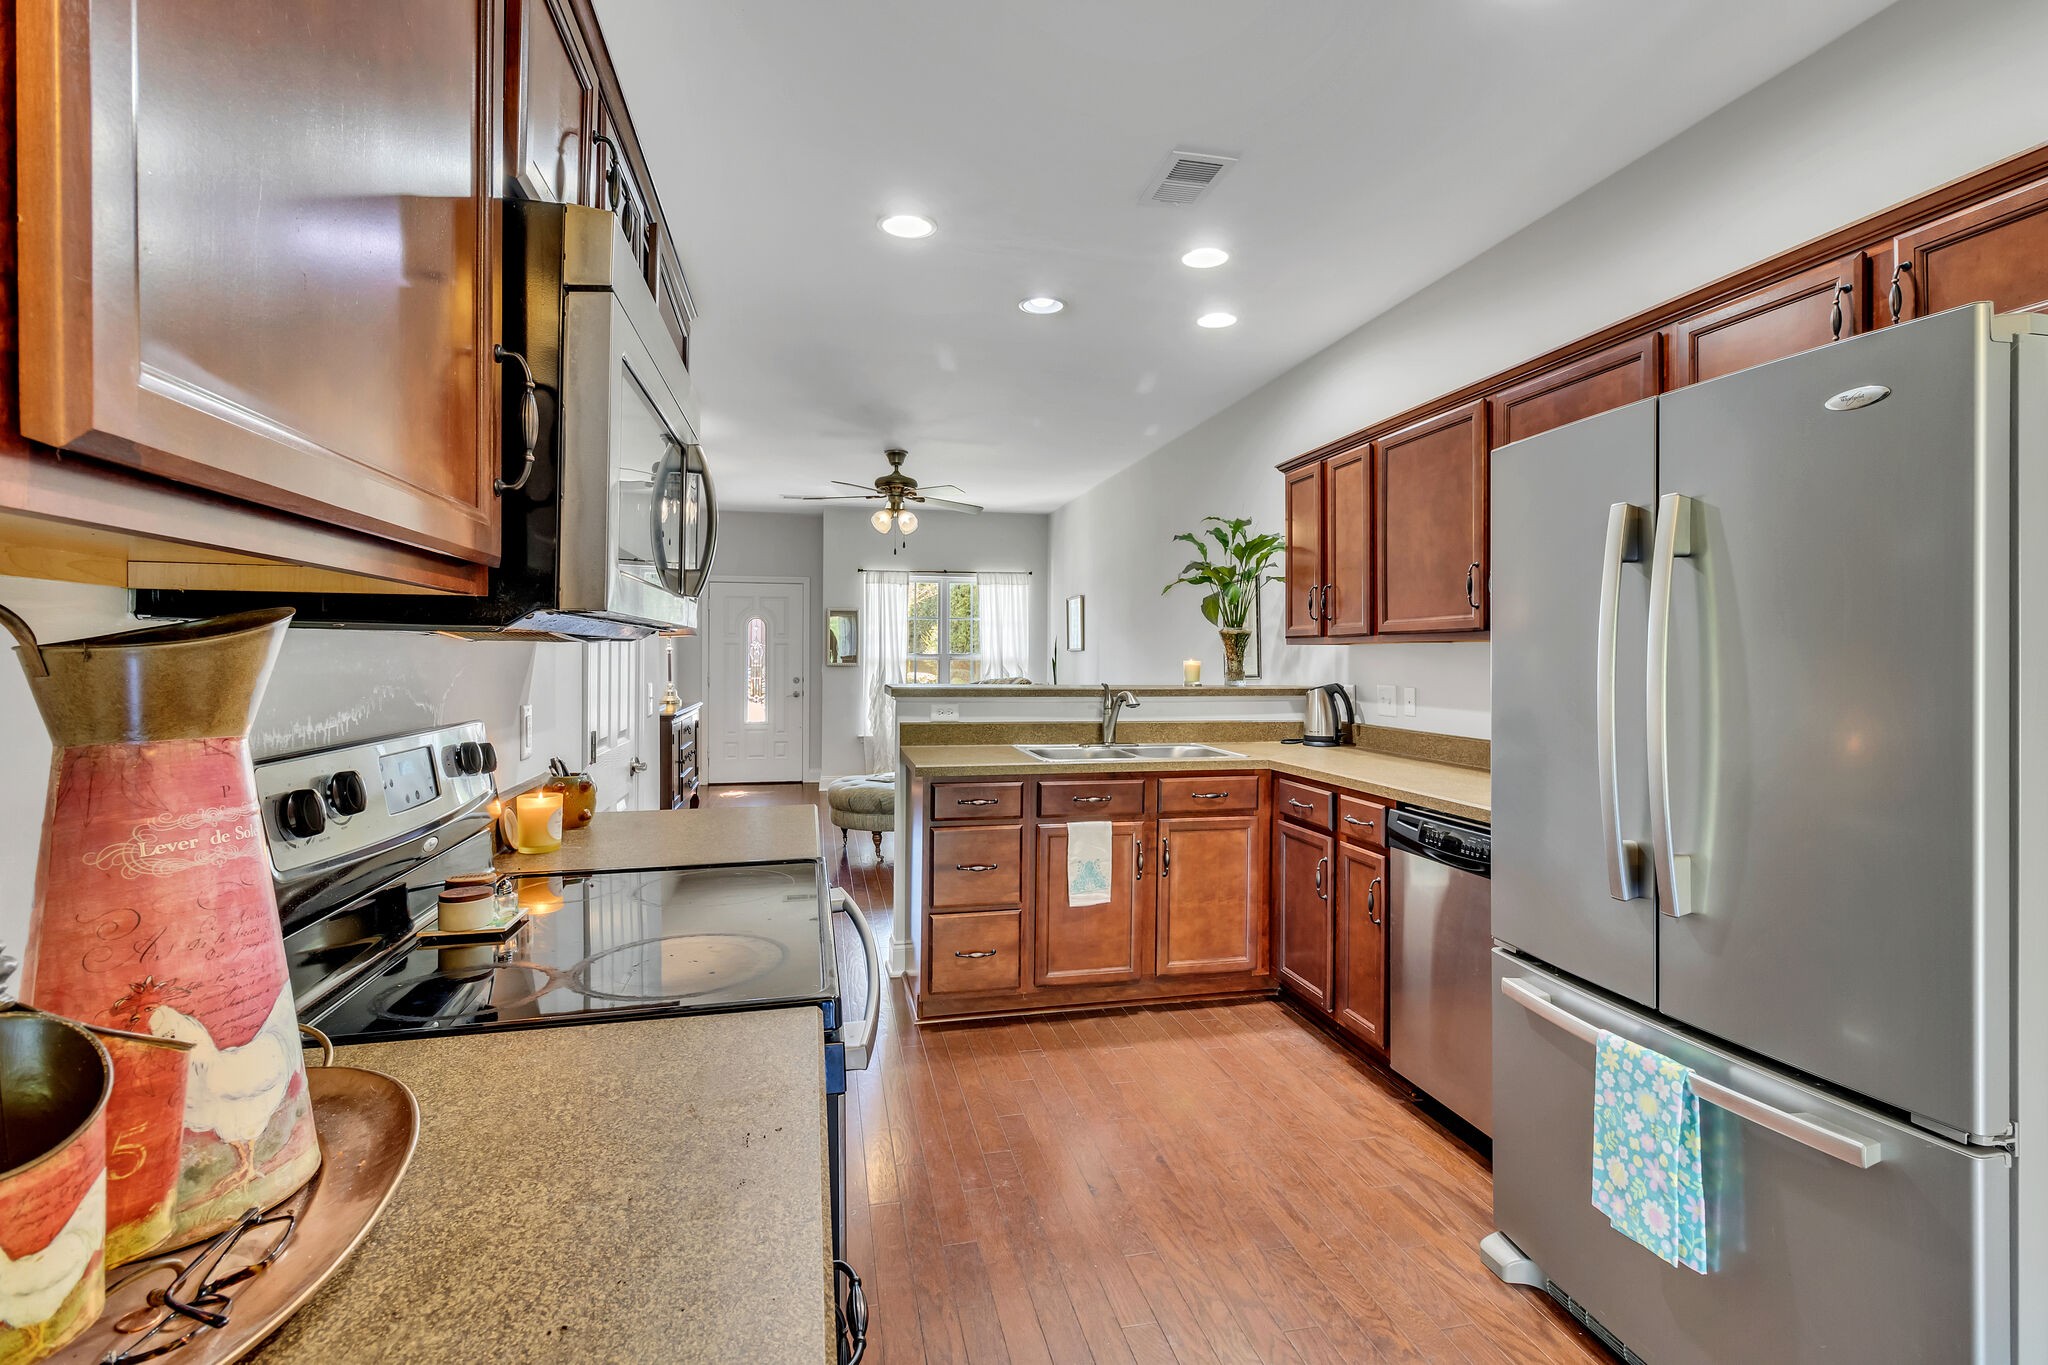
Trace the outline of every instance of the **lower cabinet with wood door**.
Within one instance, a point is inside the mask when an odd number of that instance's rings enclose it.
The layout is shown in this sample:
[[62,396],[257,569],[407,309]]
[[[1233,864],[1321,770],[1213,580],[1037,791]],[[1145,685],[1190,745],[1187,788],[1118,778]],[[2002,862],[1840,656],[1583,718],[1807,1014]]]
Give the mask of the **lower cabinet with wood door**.
[[[913,767],[909,786],[913,812],[910,845],[901,865],[910,882],[919,964],[914,987],[919,1018],[926,1020],[1137,1002],[1271,992],[1269,778],[1261,773],[1075,774],[925,781]],[[1110,872],[1106,897],[1078,905],[1068,886],[1072,826],[1097,820],[1109,826]]]
[[1278,978],[1283,989],[1358,1041],[1380,1050],[1386,1049],[1388,896],[1384,838],[1385,804],[1367,797],[1333,792],[1293,778],[1277,782],[1273,821],[1276,875],[1275,897]]

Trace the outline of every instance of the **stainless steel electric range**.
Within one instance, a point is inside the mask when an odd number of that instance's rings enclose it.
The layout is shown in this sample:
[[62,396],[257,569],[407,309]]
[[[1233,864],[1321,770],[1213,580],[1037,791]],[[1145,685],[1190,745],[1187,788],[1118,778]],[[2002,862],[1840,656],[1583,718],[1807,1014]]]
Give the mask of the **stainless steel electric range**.
[[438,893],[452,879],[491,873],[496,754],[477,721],[460,725],[276,758],[257,764],[257,779],[299,1018],[343,1044],[738,1010],[810,1007],[818,1009],[826,1062],[828,1138],[844,1359],[858,1359],[867,1319],[858,1279],[843,1260],[846,1227],[843,1122],[847,1070],[864,1068],[875,1038],[884,979],[874,938],[857,906],[837,899],[863,940],[869,971],[866,1015],[849,1030],[843,1016],[834,937],[834,900],[821,861],[775,862],[508,877],[498,882],[529,914],[508,937],[440,946],[421,937],[435,928]]

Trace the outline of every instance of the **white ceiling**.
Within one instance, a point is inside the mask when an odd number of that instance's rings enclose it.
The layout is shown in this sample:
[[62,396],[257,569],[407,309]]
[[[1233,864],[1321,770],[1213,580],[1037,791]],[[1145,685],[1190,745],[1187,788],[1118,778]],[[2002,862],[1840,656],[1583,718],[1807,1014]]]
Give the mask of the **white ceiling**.
[[[780,494],[829,492],[828,479],[872,480],[886,445],[908,446],[915,478],[957,484],[994,510],[1051,510],[1128,465],[1882,9],[1882,0],[1397,0],[1027,0],[597,0],[597,8],[702,316],[692,346],[708,449],[727,505],[794,510]],[[1242,158],[1199,205],[1179,209],[1140,203],[1149,178],[1176,147]],[[878,232],[878,217],[905,210],[935,218],[936,236],[905,242]],[[1224,245],[1234,259],[1207,272],[1177,262],[1194,244]],[[1029,317],[1015,303],[1040,292],[1066,300],[1063,314]],[[1235,328],[1199,330],[1192,319],[1215,307],[1239,314]]]

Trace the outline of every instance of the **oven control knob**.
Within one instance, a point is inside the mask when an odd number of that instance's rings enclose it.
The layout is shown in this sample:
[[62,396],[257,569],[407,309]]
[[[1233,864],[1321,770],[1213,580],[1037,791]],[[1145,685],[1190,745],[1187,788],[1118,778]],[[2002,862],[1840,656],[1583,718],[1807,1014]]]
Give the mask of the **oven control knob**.
[[498,767],[498,755],[493,743],[486,741],[480,744],[481,760],[481,766],[480,771],[486,773],[495,773]]
[[358,772],[350,770],[337,773],[329,780],[326,799],[336,813],[343,816],[351,816],[362,813],[367,808],[367,793],[364,781]]
[[300,788],[286,792],[279,800],[279,823],[285,834],[294,839],[309,839],[324,832],[326,825],[325,809],[319,793],[310,788]]
[[484,757],[482,745],[473,741],[464,741],[455,746],[455,766],[457,773],[464,775],[475,775],[484,771]]

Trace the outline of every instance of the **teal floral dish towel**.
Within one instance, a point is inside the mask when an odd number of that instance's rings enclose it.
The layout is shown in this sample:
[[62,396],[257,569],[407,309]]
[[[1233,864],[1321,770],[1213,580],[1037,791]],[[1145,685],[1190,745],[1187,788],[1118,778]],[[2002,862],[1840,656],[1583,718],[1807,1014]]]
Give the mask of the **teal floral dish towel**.
[[1067,904],[1077,907],[1106,904],[1111,898],[1113,828],[1109,822],[1073,822],[1067,826]]
[[1602,1030],[1596,1053],[1592,1202],[1620,1232],[1669,1263],[1703,1273],[1709,1270],[1698,1100],[1690,1088],[1690,1069],[1671,1059]]

